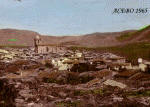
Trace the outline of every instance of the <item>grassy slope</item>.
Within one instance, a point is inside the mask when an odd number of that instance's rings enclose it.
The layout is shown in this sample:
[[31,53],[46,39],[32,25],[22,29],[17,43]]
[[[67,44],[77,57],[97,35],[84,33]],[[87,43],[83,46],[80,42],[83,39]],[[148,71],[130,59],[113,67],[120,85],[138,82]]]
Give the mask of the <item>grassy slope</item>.
[[134,38],[134,36],[136,36],[141,33],[150,28],[150,25],[149,25],[147,26],[146,26],[138,30],[139,31],[125,33],[118,37],[117,36],[117,40],[122,41],[128,40],[130,38]]
[[140,57],[147,60],[150,60],[150,43],[133,43],[135,44],[130,44],[123,46],[107,47],[92,48],[78,47],[71,47],[71,49],[75,50],[77,49],[82,50],[86,49],[84,50],[89,50],[103,52],[111,52],[125,57],[134,64],[137,64],[137,59]]

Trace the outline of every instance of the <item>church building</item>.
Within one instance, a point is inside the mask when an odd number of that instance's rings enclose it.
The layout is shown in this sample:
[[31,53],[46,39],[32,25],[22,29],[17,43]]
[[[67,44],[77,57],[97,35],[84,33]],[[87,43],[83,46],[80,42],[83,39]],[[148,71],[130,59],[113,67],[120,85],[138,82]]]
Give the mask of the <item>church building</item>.
[[38,53],[43,53],[41,54],[47,53],[51,53],[49,52],[55,53],[64,52],[66,50],[65,47],[59,44],[44,44],[41,39],[39,35],[38,34],[34,40],[35,52]]

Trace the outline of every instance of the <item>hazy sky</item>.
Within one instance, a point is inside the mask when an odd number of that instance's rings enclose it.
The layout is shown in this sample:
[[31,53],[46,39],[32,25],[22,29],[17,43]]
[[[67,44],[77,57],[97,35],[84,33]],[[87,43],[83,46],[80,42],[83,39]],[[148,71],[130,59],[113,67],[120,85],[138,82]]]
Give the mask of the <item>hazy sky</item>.
[[150,4],[150,0],[22,0],[22,2],[19,2],[15,0],[0,0],[0,28],[10,28],[23,29],[36,31],[42,34],[57,35],[74,35],[91,33],[96,32],[112,32],[125,30],[132,29],[137,29],[145,25],[146,25],[150,24],[150,9],[148,11],[148,13],[144,14],[112,14],[114,8],[146,8],[150,8]]

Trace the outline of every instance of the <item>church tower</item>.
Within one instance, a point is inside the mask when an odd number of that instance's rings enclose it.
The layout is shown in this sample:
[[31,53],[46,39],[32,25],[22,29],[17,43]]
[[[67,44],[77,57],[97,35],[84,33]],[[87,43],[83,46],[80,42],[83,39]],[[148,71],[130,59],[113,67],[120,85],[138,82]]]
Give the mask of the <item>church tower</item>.
[[38,47],[41,43],[41,39],[39,35],[38,35],[34,38],[34,42],[35,52],[38,53]]

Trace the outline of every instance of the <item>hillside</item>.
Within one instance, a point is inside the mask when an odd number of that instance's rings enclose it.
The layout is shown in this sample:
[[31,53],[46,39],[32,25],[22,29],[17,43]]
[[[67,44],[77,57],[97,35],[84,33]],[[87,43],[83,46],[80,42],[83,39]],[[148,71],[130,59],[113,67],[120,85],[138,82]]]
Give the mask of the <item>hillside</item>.
[[119,36],[120,34],[120,32],[116,33],[96,33],[84,35],[78,36],[64,36],[60,37],[48,36],[44,36],[42,37],[45,42],[49,43],[50,40],[53,43],[54,42],[70,45],[85,46],[91,47],[106,46],[116,45],[117,43],[116,36]]
[[[145,28],[138,30],[131,30],[119,32],[101,33],[97,32],[95,33],[78,36],[57,36],[41,35],[41,36],[43,43],[49,44],[53,44],[60,43],[66,45],[72,46],[93,47],[104,47],[120,45],[125,45],[130,43],[141,42],[150,41],[150,26],[146,26]],[[9,29],[1,29],[0,32],[0,45],[10,45],[33,46],[34,44],[34,42],[33,41],[36,35],[40,35],[39,33],[32,31],[25,30]]]
[[[117,39],[116,41],[116,36],[119,36],[123,33],[121,32],[116,32],[112,33],[96,33],[84,35],[78,36],[59,36],[61,37],[55,36],[41,35],[42,40],[44,43],[51,44],[61,43],[62,44],[74,46],[74,45],[81,46],[95,47],[104,46],[109,46],[118,44]],[[1,29],[0,32],[0,45],[14,45],[29,46],[33,46],[34,44],[33,40],[37,34],[38,36],[39,34],[39,33],[31,31],[24,30],[10,29]]]
[[150,25],[144,27],[143,28],[136,31],[128,32],[124,34],[120,35],[122,36],[117,37],[117,41],[118,40],[122,42],[127,43],[142,42],[149,42],[150,40]]
[[32,46],[33,44],[33,40],[38,33],[31,31],[23,30],[9,29],[1,29],[0,32],[0,45],[15,45],[28,46]]

